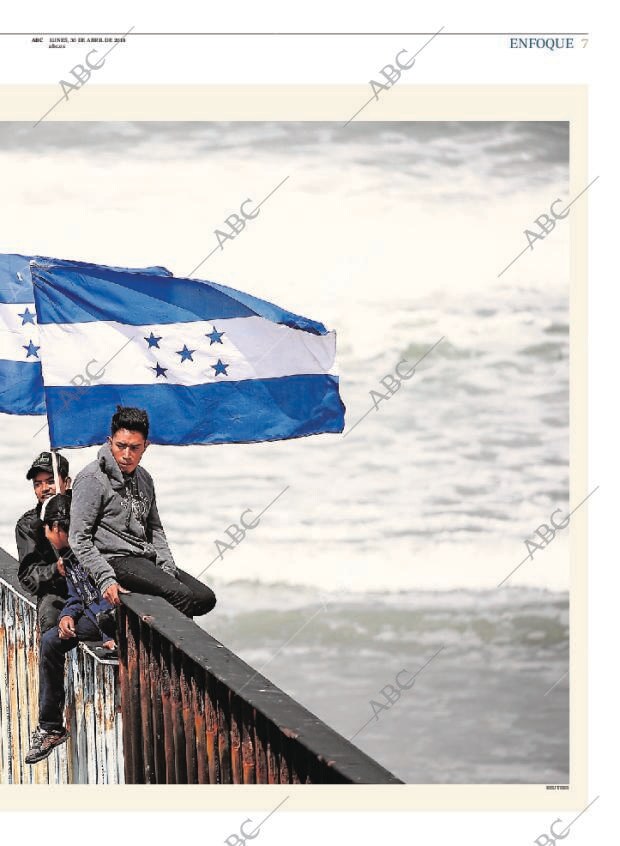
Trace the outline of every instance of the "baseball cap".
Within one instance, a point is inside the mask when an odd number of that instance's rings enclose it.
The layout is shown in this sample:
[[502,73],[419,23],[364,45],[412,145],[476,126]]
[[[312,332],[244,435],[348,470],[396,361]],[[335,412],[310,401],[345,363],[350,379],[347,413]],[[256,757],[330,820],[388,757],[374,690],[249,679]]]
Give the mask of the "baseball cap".
[[[26,476],[27,480],[32,479],[37,472],[44,471],[53,472],[52,460],[52,456],[50,452],[41,452],[34,460]],[[59,473],[62,478],[67,478],[69,471],[69,464],[67,459],[57,452]]]

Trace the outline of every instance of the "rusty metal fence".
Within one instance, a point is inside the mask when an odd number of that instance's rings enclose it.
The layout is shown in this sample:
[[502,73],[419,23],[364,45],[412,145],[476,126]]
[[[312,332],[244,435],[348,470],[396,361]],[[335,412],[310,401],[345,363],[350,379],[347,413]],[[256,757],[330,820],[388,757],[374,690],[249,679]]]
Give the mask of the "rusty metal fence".
[[119,631],[120,679],[124,731],[125,777],[127,784],[324,784],[328,783],[399,784],[400,780],[290,697],[161,598],[133,594],[123,598]]
[[23,762],[38,715],[38,637],[35,604],[17,582],[17,562],[0,548],[0,784],[45,783],[136,784],[401,784],[400,780],[299,704],[161,598],[132,594],[124,597],[119,616],[119,662],[103,659],[85,643],[71,652],[66,665],[66,723],[71,737],[46,760],[32,767]]
[[66,724],[70,734],[67,743],[57,748],[48,759],[33,766],[25,764],[24,759],[38,716],[38,670],[39,638],[36,622],[36,608],[33,598],[22,589],[17,579],[17,561],[0,548],[0,784],[115,784],[124,782],[124,763],[122,745],[122,721],[119,692],[116,680],[118,673],[118,661],[104,660],[95,651],[84,644],[71,652],[65,668],[65,688],[67,693]]

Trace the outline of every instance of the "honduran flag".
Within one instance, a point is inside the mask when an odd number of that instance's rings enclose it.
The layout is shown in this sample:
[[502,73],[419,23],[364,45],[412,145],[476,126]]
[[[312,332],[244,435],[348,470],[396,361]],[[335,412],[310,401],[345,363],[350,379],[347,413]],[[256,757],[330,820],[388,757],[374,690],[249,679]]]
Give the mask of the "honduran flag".
[[[109,433],[110,420],[118,404],[146,409],[151,423],[149,439],[156,444],[206,444],[276,440],[344,430],[344,407],[339,394],[338,377],[333,373],[336,339],[321,323],[296,315],[271,303],[220,284],[184,278],[168,278],[96,268],[85,269],[33,262],[31,266],[39,324],[46,402],[51,442],[53,448],[84,446],[102,442]],[[76,385],[74,375],[89,366],[89,383]],[[71,402],[69,414],[62,411]]]
[[[23,415],[45,415],[45,403],[41,368],[39,334],[31,274],[29,264],[33,257],[16,254],[0,254],[0,413]],[[56,266],[73,267],[95,267],[86,263],[38,257],[42,263],[54,262]],[[154,273],[170,277],[170,271],[163,267],[141,268],[142,273]]]

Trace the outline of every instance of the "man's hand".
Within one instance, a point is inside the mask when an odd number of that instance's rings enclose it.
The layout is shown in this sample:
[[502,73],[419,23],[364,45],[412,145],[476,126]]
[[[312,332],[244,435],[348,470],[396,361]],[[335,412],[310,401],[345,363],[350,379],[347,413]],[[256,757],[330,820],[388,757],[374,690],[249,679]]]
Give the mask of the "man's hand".
[[119,606],[121,603],[120,598],[120,594],[129,594],[130,591],[123,588],[116,581],[107,588],[103,594],[103,596],[112,606]]
[[64,566],[64,562],[61,556],[57,561],[57,571],[61,576],[66,577],[66,571]]
[[60,639],[68,639],[76,637],[75,627],[75,623],[72,617],[66,615],[61,618],[58,625],[59,635]]

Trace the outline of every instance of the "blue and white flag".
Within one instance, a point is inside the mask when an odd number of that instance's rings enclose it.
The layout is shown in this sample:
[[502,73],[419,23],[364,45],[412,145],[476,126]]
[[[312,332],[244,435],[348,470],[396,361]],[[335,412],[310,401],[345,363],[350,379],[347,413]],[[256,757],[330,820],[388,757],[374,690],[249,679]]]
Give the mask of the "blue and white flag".
[[[24,415],[40,415],[46,413],[41,369],[39,337],[32,281],[29,264],[33,257],[14,254],[0,254],[0,413]],[[37,257],[42,264],[52,262],[55,266],[95,268],[87,263]],[[142,273],[155,273],[169,277],[171,272],[162,267],[142,268]]]
[[[226,286],[197,280],[129,274],[102,268],[87,270],[32,262],[51,446],[55,448],[84,446],[102,442],[109,433],[110,420],[118,404],[142,408],[148,411],[151,425],[149,439],[156,444],[205,444],[276,440],[344,430],[344,406],[339,396],[338,377],[332,373],[335,356],[335,332],[328,332],[323,325]],[[71,377],[91,360],[99,363],[89,368],[99,374],[87,385],[73,387]],[[70,414],[63,414],[63,406],[74,396]]]
[[0,412],[9,414],[38,415],[45,413],[45,407],[39,350],[33,290],[28,257],[11,254],[0,256]]

